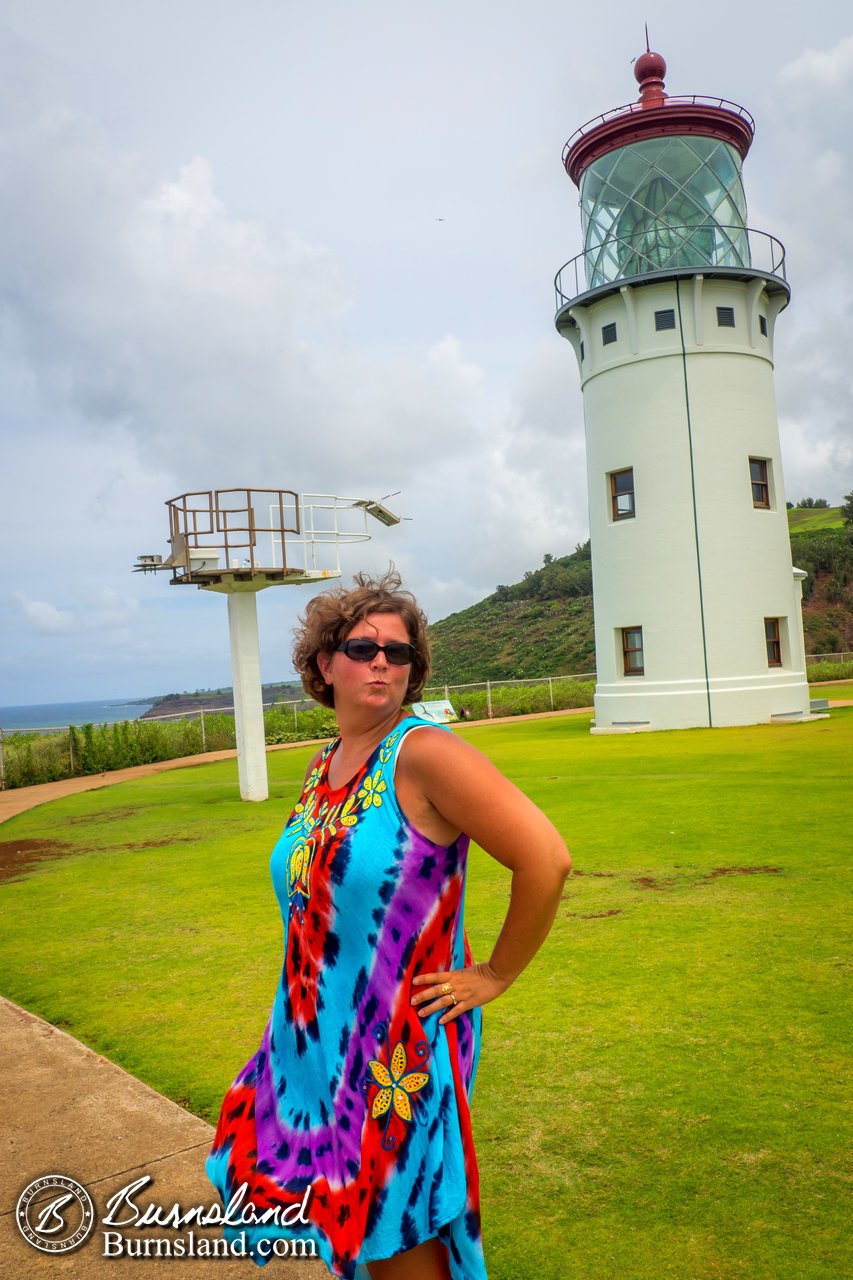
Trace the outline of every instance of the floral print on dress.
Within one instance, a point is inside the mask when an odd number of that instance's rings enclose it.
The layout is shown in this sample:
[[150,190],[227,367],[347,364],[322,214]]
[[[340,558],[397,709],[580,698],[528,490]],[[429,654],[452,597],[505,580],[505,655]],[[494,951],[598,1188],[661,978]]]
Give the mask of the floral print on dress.
[[382,771],[381,767],[375,771],[373,776],[366,776],[357,794],[358,799],[362,801],[362,808],[365,812],[373,805],[379,807],[382,803],[382,793],[386,791],[386,784],[382,779]]
[[288,895],[293,909],[302,917],[311,895],[311,870],[315,849],[337,835],[339,825],[348,828],[355,826],[361,816],[373,807],[381,807],[388,785],[384,777],[385,767],[393,757],[393,747],[399,737],[399,732],[385,740],[378,753],[378,766],[371,772],[362,770],[356,778],[357,789],[350,792],[344,800],[332,803],[325,796],[318,801],[317,789],[326,772],[329,759],[336,742],[328,744],[315,767],[310,772],[303,789],[303,794],[293,811],[288,828],[303,838],[292,852],[289,867]]
[[[393,1150],[396,1145],[396,1138],[388,1132],[393,1113],[407,1123],[412,1121],[413,1115],[410,1097],[424,1088],[429,1081],[429,1074],[423,1071],[410,1069],[405,1047],[399,1040],[391,1053],[388,1065],[377,1059],[371,1059],[368,1064],[369,1072],[362,1083],[362,1090],[367,1097],[372,1086],[380,1086],[373,1098],[370,1117],[375,1120],[384,1115],[385,1120],[382,1145],[385,1150]],[[429,1055],[429,1045],[424,1041],[419,1041],[414,1047],[413,1052],[421,1064]],[[389,1045],[387,1029],[383,1024],[374,1030],[375,1039],[385,1042],[387,1057]],[[421,1123],[426,1121],[424,1113],[420,1112]]]

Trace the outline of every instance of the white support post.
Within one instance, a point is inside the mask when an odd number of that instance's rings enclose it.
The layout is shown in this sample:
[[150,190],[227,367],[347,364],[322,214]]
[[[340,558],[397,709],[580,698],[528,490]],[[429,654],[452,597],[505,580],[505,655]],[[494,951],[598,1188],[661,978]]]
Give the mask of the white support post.
[[266,762],[257,616],[257,595],[253,592],[228,592],[228,608],[239,781],[241,798],[250,801],[265,801],[269,795]]

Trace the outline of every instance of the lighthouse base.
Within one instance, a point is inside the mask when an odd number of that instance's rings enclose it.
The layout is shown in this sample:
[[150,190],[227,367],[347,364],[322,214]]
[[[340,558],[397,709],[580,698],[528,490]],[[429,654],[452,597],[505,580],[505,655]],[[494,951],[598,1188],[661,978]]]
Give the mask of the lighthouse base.
[[760,676],[718,679],[645,682],[641,689],[634,683],[628,689],[626,680],[597,685],[594,698],[595,711],[593,733],[624,733],[676,729],[743,726],[752,724],[800,722],[816,718],[811,712],[809,690],[804,673],[788,673],[782,678]]

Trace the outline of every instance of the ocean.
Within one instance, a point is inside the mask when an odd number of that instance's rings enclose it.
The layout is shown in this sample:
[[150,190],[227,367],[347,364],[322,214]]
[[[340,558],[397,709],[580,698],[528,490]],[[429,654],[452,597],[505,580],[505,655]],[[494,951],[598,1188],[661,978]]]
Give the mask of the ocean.
[[58,728],[89,723],[95,724],[137,719],[154,704],[154,699],[143,703],[116,698],[105,701],[89,701],[0,707],[0,727],[4,730]]

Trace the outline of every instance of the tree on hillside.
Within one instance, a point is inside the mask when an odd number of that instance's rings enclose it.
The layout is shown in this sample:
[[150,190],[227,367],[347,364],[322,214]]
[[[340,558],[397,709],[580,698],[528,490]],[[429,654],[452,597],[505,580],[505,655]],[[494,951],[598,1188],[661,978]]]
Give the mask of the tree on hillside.
[[853,525],[853,489],[851,492],[844,496],[843,502],[840,509],[845,525]]
[[800,508],[808,509],[821,508],[828,508],[829,504],[828,500],[821,498],[816,499],[811,497],[805,497],[796,505]]

